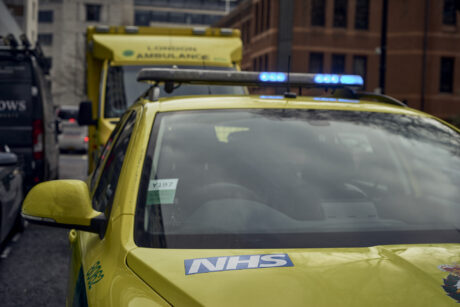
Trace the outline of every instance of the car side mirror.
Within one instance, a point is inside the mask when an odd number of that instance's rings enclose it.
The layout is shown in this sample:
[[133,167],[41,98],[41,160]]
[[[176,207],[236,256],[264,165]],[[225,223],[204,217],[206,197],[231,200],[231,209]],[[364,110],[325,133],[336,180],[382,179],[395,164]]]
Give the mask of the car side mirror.
[[96,125],[97,121],[93,119],[92,108],[92,102],[90,101],[83,101],[82,103],[81,101],[79,108],[78,117],[77,119],[80,126]]
[[107,223],[107,220],[104,214],[93,209],[87,184],[79,180],[55,180],[41,183],[32,188],[25,198],[22,209],[22,216],[27,220],[34,223],[56,227],[81,230],[100,234],[101,239],[104,236]]
[[13,153],[5,152],[0,152],[0,166],[12,166],[17,165],[18,161],[18,160],[17,156]]

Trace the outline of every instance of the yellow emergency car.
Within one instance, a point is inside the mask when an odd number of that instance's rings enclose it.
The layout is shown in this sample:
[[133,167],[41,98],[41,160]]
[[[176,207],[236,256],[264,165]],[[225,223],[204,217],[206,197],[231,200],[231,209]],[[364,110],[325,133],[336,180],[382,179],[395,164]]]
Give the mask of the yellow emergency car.
[[[86,34],[86,54],[85,85],[87,100],[81,103],[78,120],[81,125],[87,125],[89,134],[88,153],[88,168],[90,172],[94,169],[96,160],[120,117],[135,100],[141,92],[146,91],[146,84],[136,82],[136,75],[142,69],[148,67],[169,67],[232,70],[239,70],[242,54],[242,43],[239,30],[222,28],[182,27],[158,27],[112,26],[99,25],[88,27]],[[171,95],[177,96],[205,94],[242,94],[246,93],[244,88],[240,87],[191,85],[185,84],[172,93],[165,91],[161,93],[163,97]]]
[[[23,206],[23,217],[38,223],[71,229],[69,235],[72,253],[67,306],[431,306],[457,306],[460,301],[460,131],[432,116],[409,108],[394,99],[386,98],[382,102],[359,99],[372,96],[347,89],[364,83],[360,76],[340,75],[233,72],[196,70],[146,69],[137,78],[152,84],[151,88],[123,115],[109,139],[88,181],[63,180],[40,183],[28,194]],[[215,95],[161,98],[158,88],[176,88],[184,84],[208,84],[280,87],[309,87],[340,88],[333,97],[301,97],[289,92],[281,96]]]

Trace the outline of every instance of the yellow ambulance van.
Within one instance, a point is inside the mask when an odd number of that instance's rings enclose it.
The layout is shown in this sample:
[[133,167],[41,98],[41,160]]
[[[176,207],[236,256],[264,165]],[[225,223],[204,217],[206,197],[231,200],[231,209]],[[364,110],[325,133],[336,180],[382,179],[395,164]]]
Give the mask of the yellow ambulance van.
[[[86,34],[86,93],[88,100],[81,103],[78,117],[80,125],[89,125],[88,168],[89,173],[93,170],[95,165],[95,158],[99,155],[100,149],[107,141],[121,115],[139,96],[149,88],[148,84],[136,82],[137,73],[142,69],[151,67],[205,69],[238,70],[242,55],[242,44],[239,30],[219,28],[168,28],[121,26],[99,26],[88,27]],[[245,94],[244,87],[228,87],[216,85],[197,85],[183,84],[174,89],[161,88],[162,97],[169,95],[174,96],[204,95],[213,94]]]

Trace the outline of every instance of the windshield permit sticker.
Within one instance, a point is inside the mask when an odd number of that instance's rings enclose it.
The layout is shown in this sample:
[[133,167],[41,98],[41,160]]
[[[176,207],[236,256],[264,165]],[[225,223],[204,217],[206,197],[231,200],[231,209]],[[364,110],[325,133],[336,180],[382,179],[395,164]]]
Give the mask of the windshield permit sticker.
[[451,265],[440,265],[438,268],[443,271],[448,273],[450,274],[446,277],[448,278],[443,279],[444,283],[442,287],[446,291],[447,295],[451,297],[457,301],[459,304],[460,302],[460,265],[458,264],[453,264]]
[[249,128],[245,127],[239,127],[221,126],[214,126],[216,135],[217,139],[218,137],[219,142],[228,143],[229,141],[228,139],[231,134],[239,132],[249,131]]
[[291,260],[287,254],[261,254],[257,255],[251,255],[229,256],[215,257],[184,260],[185,270],[185,275],[191,275],[195,274],[228,271],[252,269],[283,267],[292,267],[294,266]]
[[147,201],[147,205],[173,204],[177,187],[178,181],[180,179],[158,179],[156,180],[150,180],[148,190]]

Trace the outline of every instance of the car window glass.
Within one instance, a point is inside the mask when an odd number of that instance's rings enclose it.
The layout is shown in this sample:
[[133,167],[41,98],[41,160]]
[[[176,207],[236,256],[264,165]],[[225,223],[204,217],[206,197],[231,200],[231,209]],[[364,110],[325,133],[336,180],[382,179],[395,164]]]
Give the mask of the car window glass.
[[[150,85],[146,83],[136,81],[136,77],[140,70],[144,68],[149,68],[154,67],[130,66],[110,66],[108,69],[106,91],[106,101],[104,107],[104,117],[108,118],[113,117],[118,117],[139,97],[139,93],[143,93],[148,89]],[[217,95],[227,94],[236,95],[244,95],[244,87],[238,86],[227,86],[211,85],[207,86],[201,85],[181,84],[171,93],[165,92],[163,86],[160,87],[160,97],[184,96],[195,95],[206,95],[210,94]],[[192,66],[187,69],[204,69],[227,70],[234,70],[233,68],[221,67],[194,67]]]
[[125,124],[122,128],[118,137],[113,144],[113,149],[109,152],[107,158],[103,152],[101,159],[106,158],[105,163],[93,197],[93,205],[94,209],[101,212],[105,212],[106,216],[109,216],[113,199],[127,149],[132,133],[134,127],[136,116],[136,112],[132,112],[127,119]]
[[107,155],[111,149],[114,141],[118,135],[119,131],[125,126],[126,120],[131,114],[130,112],[126,112],[122,117],[111,133],[98,158],[96,162],[96,166],[91,178],[90,189],[93,192],[98,179],[103,169],[103,164]]
[[182,248],[299,247],[315,246],[336,247],[348,244],[352,246],[370,246],[374,244],[389,244],[447,242],[458,239],[460,202],[460,134],[435,120],[423,117],[381,113],[321,110],[226,110],[222,111],[189,111],[160,113],[156,118],[139,191],[139,206],[136,212],[136,242],[142,246]]

